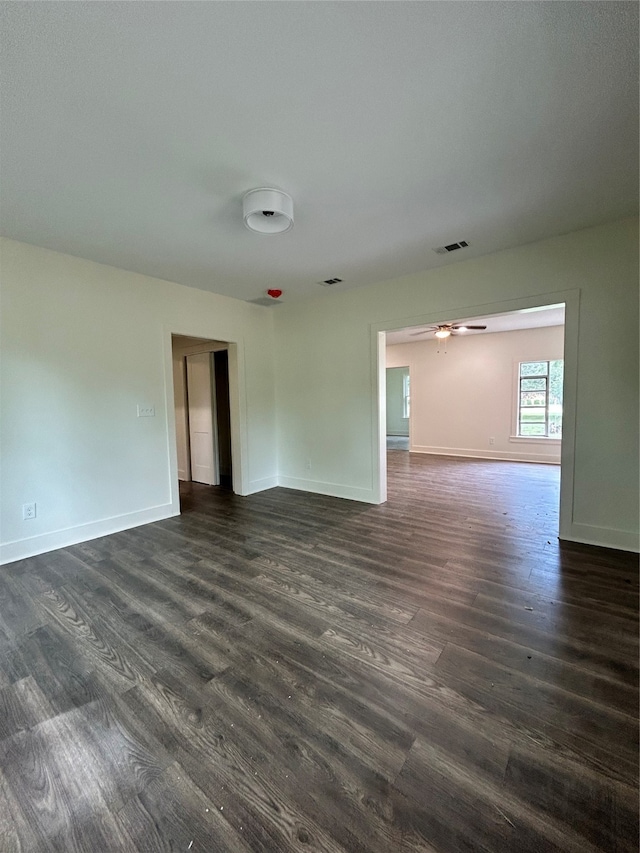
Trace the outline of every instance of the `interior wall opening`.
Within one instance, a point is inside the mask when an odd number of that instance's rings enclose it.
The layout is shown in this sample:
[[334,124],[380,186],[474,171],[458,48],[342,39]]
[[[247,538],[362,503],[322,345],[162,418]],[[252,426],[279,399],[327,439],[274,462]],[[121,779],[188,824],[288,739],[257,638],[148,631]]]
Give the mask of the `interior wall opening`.
[[212,487],[231,489],[233,485],[233,459],[230,397],[229,346],[227,342],[177,335],[171,335],[172,351],[173,381],[178,479],[184,493],[184,484],[195,483]]
[[379,364],[385,395],[380,414],[381,493],[386,497],[387,452],[408,451],[430,457],[453,457],[473,468],[473,460],[498,460],[514,464],[529,463],[558,466],[560,478],[565,475],[562,469],[563,405],[566,383],[574,380],[564,372],[565,338],[565,303],[554,303],[491,315],[475,315],[440,323],[414,325],[385,332]]
[[410,369],[408,365],[392,366],[386,366],[386,442],[387,450],[409,451],[410,443]]

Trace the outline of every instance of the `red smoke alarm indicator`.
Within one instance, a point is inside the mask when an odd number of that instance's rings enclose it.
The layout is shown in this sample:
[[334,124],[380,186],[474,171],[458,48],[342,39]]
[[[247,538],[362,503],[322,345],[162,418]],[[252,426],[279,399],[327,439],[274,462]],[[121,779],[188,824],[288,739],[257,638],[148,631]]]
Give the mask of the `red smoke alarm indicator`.
[[266,294],[272,298],[277,299],[281,296],[283,291],[279,289],[268,289]]

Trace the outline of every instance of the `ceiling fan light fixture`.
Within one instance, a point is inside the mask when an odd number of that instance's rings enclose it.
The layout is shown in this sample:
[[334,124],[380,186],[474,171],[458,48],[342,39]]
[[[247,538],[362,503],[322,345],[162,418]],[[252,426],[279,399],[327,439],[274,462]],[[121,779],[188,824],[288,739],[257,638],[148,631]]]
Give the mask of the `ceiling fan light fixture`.
[[435,337],[442,339],[449,337],[451,335],[451,331],[447,329],[438,329],[435,333]]
[[243,217],[245,225],[248,229],[257,233],[268,235],[285,233],[293,227],[293,202],[291,196],[284,192],[273,188],[258,188],[248,191],[243,197]]

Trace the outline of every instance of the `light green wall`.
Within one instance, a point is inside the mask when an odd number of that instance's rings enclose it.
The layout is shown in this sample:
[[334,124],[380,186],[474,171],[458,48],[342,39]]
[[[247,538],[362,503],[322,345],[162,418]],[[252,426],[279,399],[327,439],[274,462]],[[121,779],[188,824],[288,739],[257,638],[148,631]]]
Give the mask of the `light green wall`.
[[[632,218],[360,289],[320,294],[316,300],[282,305],[276,317],[276,393],[278,420],[279,478],[284,485],[375,502],[379,494],[376,481],[378,430],[375,413],[376,376],[372,330],[485,314],[484,308],[535,297],[543,305],[555,302],[558,293],[577,292],[580,306],[567,320],[567,336],[576,335],[577,367],[574,472],[574,498],[570,517],[565,517],[564,537],[627,548],[637,547],[638,511],[638,219]],[[311,470],[305,468],[305,459],[311,459]]]
[[408,367],[395,367],[386,369],[386,431],[388,435],[409,436],[409,420],[404,415],[404,399],[403,386],[404,378],[409,372]]
[[[178,511],[176,453],[170,332],[231,342],[238,384],[231,404],[236,413],[235,453],[241,466],[237,490],[245,494],[277,484],[273,353],[273,319],[268,309],[12,241],[1,241],[0,264],[2,287],[2,380],[0,432],[2,468],[1,511],[2,561],[8,561],[174,514]],[[37,518],[23,522],[21,504],[37,502]],[[137,418],[138,404],[155,407],[154,418]]]
[[[11,241],[2,241],[0,271],[2,276],[1,557],[6,561],[171,515],[177,511],[177,467],[173,416],[170,332],[230,342],[238,383],[231,400],[236,416],[235,449],[240,455],[240,492],[248,493],[279,484],[373,502],[379,498],[380,435],[377,408],[376,330],[491,313],[486,308],[508,310],[517,299],[548,303],[569,292],[573,308],[567,313],[566,339],[575,339],[577,362],[575,444],[563,443],[563,486],[576,484],[569,514],[565,513],[564,537],[616,547],[637,548],[638,510],[638,221],[634,218],[345,293],[323,291],[316,300],[286,303],[275,311]],[[36,520],[22,521],[21,506],[34,500],[39,508]],[[136,418],[136,404],[155,405],[156,418]],[[575,476],[570,484],[564,475],[572,466]]]

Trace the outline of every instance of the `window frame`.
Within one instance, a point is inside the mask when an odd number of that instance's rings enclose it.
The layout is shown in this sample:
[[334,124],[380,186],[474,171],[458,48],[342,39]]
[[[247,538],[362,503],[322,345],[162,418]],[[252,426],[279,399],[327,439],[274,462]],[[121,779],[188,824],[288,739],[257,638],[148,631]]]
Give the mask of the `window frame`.
[[[514,387],[515,391],[513,397],[514,403],[512,423],[512,433],[509,440],[516,442],[539,442],[562,444],[562,432],[559,437],[549,434],[550,422],[550,384],[551,362],[558,361],[562,362],[564,375],[564,358],[548,358],[528,358],[514,362]],[[521,384],[524,379],[546,379],[544,415],[544,421],[545,433],[540,435],[524,435],[520,433],[521,423],[520,415],[521,409],[521,395],[522,391]],[[521,370],[522,364],[547,363],[547,374],[537,374],[521,376]],[[564,398],[562,404],[562,424],[564,421]]]
[[407,367],[407,373],[403,377],[403,418],[408,420],[410,417],[410,372]]

